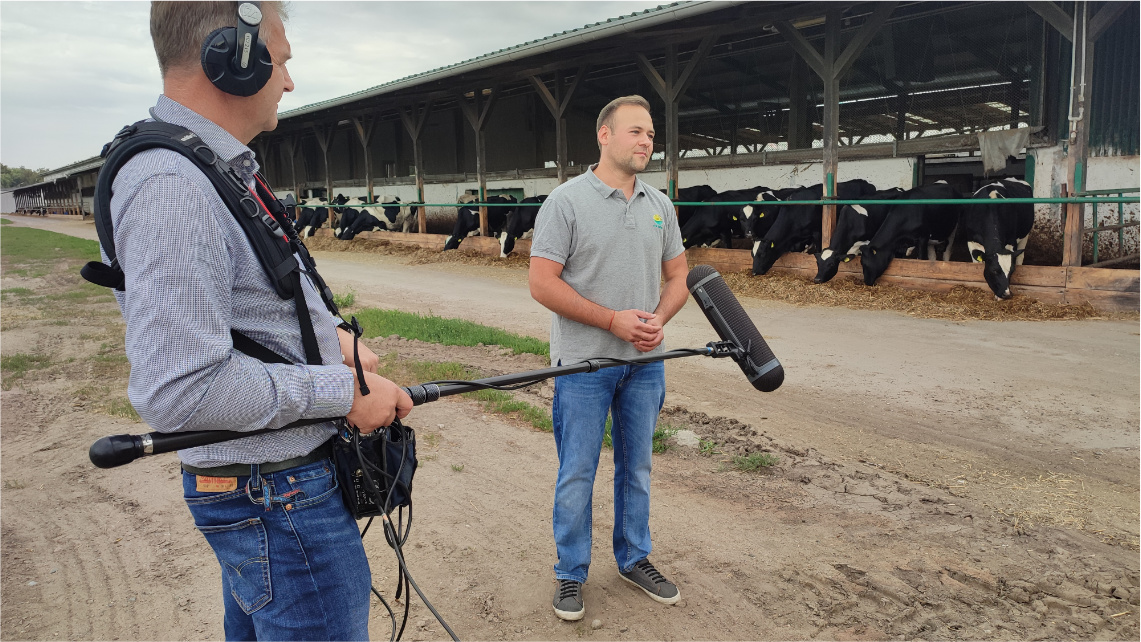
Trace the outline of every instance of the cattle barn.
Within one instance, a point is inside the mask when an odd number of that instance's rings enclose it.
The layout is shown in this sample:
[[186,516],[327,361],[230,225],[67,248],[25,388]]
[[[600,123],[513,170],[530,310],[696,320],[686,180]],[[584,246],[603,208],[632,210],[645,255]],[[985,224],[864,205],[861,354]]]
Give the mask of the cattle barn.
[[[1032,186],[1035,220],[1022,265],[1012,276],[1012,291],[1052,302],[1083,303],[1114,310],[1138,308],[1139,66],[1139,5],[1135,2],[1044,2],[681,2],[595,23],[280,114],[280,125],[251,143],[275,191],[302,199],[341,195],[376,202],[384,196],[427,205],[416,209],[420,233],[367,232],[363,234],[441,249],[461,197],[514,196],[516,200],[542,195],[598,160],[593,125],[600,108],[616,96],[638,93],[650,100],[657,130],[655,151],[644,180],[675,195],[686,187],[708,185],[718,192],[764,186],[773,190],[824,183],[825,199],[838,182],[865,179],[878,190],[907,189],[944,181],[968,197],[986,184],[1012,177]],[[90,213],[98,157],[52,171],[43,183],[15,190],[17,210],[28,212]],[[981,266],[971,262],[964,242],[949,261],[895,260],[880,281],[943,291],[961,283],[986,288]],[[693,248],[689,259],[731,271],[752,266],[749,249]],[[817,267],[812,255],[784,254],[772,269],[813,276]],[[467,246],[498,255],[496,239],[475,237]],[[822,237],[828,239],[838,206],[824,205]],[[857,260],[840,268],[858,276]],[[479,214],[486,235],[488,207]]]

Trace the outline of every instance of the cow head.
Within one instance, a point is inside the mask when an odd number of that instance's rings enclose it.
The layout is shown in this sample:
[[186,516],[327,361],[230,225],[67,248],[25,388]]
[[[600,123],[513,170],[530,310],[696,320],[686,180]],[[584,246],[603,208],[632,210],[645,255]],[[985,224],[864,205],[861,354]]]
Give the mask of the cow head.
[[851,261],[854,257],[860,254],[861,244],[857,244],[846,254],[835,252],[831,249],[827,249],[814,255],[816,259],[818,267],[818,272],[814,279],[814,283],[820,284],[825,283],[834,278],[837,273],[840,264]]
[[770,190],[756,194],[754,200],[763,202],[766,204],[742,206],[739,221],[745,237],[749,239],[759,238],[765,234],[771,226],[780,205],[780,198]]
[[1022,254],[1023,250],[1015,250],[1012,246],[1008,245],[994,252],[987,252],[983,245],[973,242],[968,242],[972,262],[984,263],[983,275],[997,300],[1011,299],[1010,281],[1018,256]]
[[892,259],[892,252],[884,249],[874,247],[869,244],[862,248],[860,254],[862,271],[865,284],[869,286],[873,285],[889,266]]
[[752,250],[753,262],[753,267],[752,271],[754,275],[764,275],[775,263],[778,258],[785,252],[785,248],[778,248],[773,240],[762,238],[754,242]]

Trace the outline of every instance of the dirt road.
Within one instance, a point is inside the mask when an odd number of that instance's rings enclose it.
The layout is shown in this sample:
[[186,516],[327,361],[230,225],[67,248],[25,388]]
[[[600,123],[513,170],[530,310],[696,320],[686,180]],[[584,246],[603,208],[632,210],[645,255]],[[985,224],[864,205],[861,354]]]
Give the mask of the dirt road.
[[[430,459],[417,474],[416,520],[407,557],[415,579],[464,639],[667,639],[1138,638],[1139,339],[1136,322],[953,322],[912,318],[896,313],[810,308],[750,299],[741,301],[786,368],[786,383],[773,394],[756,393],[733,363],[695,358],[667,363],[669,420],[721,445],[712,458],[683,446],[655,458],[652,521],[657,565],[680,584],[684,600],[674,608],[654,604],[619,580],[609,550],[612,502],[606,453],[596,486],[595,561],[586,587],[587,619],[578,625],[559,622],[549,608],[553,558],[549,516],[556,461],[551,436],[484,413],[475,402],[453,398],[416,409],[410,418]],[[207,639],[221,637],[217,566],[178,496],[177,461],[162,456],[106,472],[86,463],[86,446],[100,435],[146,429],[72,402],[80,379],[51,367],[3,392],[3,638]],[[358,306],[380,306],[461,318],[545,338],[550,315],[529,298],[524,270],[454,264],[409,265],[398,256],[318,253],[319,268],[336,291],[355,291]],[[3,352],[98,353],[97,326],[123,332],[111,316],[84,329],[10,324],[6,298]],[[505,358],[495,348],[459,350],[384,338],[373,349],[415,359],[461,361],[493,372],[543,367],[538,358]],[[716,337],[692,302],[665,329],[670,347],[699,346]],[[725,464],[728,455],[741,448],[770,450],[781,462],[767,474],[741,474]],[[392,595],[394,562],[380,535],[365,540],[379,588]],[[408,639],[438,639],[444,634],[416,599]],[[92,224],[12,217],[15,221],[93,238]],[[373,638],[387,637],[387,620],[374,613]],[[4,288],[43,286],[4,274]]]

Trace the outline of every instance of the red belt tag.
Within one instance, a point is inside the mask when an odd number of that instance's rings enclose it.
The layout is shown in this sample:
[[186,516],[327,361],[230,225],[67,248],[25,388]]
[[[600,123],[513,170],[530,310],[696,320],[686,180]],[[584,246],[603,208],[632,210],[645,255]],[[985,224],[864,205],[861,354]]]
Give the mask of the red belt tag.
[[237,489],[237,477],[220,477],[196,476],[197,484],[195,489],[199,492],[225,492]]

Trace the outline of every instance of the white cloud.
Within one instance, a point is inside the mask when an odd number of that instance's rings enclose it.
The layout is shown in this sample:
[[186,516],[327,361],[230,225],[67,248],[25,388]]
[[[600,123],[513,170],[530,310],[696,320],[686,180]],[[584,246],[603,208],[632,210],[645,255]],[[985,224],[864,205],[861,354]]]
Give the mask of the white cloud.
[[[95,155],[122,125],[144,117],[162,89],[149,36],[149,2],[34,2],[6,0],[0,3],[0,156],[5,164],[54,168]],[[593,2],[291,2],[287,32],[295,57],[288,65],[297,90],[283,98],[279,109],[286,111],[353,92],[606,19],[657,6],[658,2],[639,0]]]

